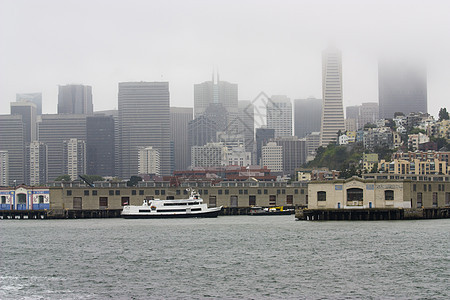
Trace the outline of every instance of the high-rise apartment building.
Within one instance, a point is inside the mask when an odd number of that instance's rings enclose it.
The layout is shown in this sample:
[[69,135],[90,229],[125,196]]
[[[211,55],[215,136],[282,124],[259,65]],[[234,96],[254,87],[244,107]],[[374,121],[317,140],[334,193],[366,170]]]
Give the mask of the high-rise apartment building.
[[86,115],[72,115],[46,114],[38,117],[38,140],[46,144],[48,153],[48,177],[49,181],[55,180],[58,176],[66,174],[64,170],[63,157],[63,141],[72,139],[73,138],[85,141],[86,139]]
[[407,61],[403,59],[397,60],[380,60],[378,66],[378,79],[379,101],[379,118],[394,118],[394,113],[401,112],[407,115],[412,112],[418,112],[427,113],[427,80],[426,67],[420,63]]
[[305,137],[306,143],[307,161],[313,160],[316,155],[316,152],[319,147],[320,143],[320,132],[312,132]]
[[336,142],[339,129],[343,132],[345,131],[345,126],[343,108],[342,70],[342,65],[341,52],[334,48],[327,48],[322,54],[322,81],[323,99],[321,125],[321,140],[320,145],[325,146],[332,142]]
[[300,138],[306,137],[309,133],[316,132],[320,132],[321,127],[322,105],[322,99],[310,98],[305,99],[298,99],[294,100],[294,135]]
[[9,179],[9,160],[8,151],[6,150],[0,150],[0,186],[8,186],[10,182]]
[[265,166],[273,172],[283,172],[283,147],[279,145],[278,145],[274,142],[270,142],[263,146],[262,147],[262,153],[261,162],[262,166]]
[[92,90],[92,86],[78,85],[65,85],[63,86],[59,86],[58,103],[58,114],[93,114]]
[[143,147],[139,149],[139,155],[138,159],[139,167],[139,174],[151,174],[160,175],[160,154],[158,150],[153,148],[154,147],[150,146],[148,147]]
[[358,123],[359,127],[361,127],[357,129],[363,128],[365,124],[374,124],[379,118],[379,107],[378,103],[374,102],[367,102],[362,104],[360,108]]
[[161,171],[161,175],[171,175],[172,171],[170,133],[170,103],[169,86],[168,82],[125,82],[119,84],[118,104],[119,116],[119,173],[120,178],[130,178],[130,176],[138,174],[138,158],[139,148],[151,146],[158,150],[160,154]]
[[279,137],[292,136],[292,105],[290,99],[286,96],[280,95],[276,95],[271,97],[267,104],[266,110],[267,116],[267,128],[275,129],[275,137]]
[[28,171],[27,172],[28,177],[26,183],[32,186],[35,186],[47,183],[48,179],[47,164],[48,159],[47,146],[43,143],[38,141],[34,141],[27,145],[26,149],[26,157]]
[[190,164],[190,146],[188,128],[189,128],[189,124],[193,119],[193,109],[186,107],[170,107],[171,136],[170,138],[173,143],[174,155],[174,170],[186,170]]
[[42,113],[42,93],[20,93],[16,94],[16,102],[31,102],[35,104],[37,109],[37,115],[41,115]]
[[227,148],[221,143],[208,143],[203,146],[191,146],[191,160],[192,168],[201,167],[205,168],[206,167],[214,167],[223,166],[227,164],[226,156],[227,152]]
[[78,179],[78,175],[84,175],[86,172],[86,144],[84,140],[80,140],[75,138],[71,138],[71,139],[63,141],[63,173],[69,175],[72,181]]
[[36,140],[37,136],[36,122],[37,112],[36,104],[29,102],[11,102],[10,105],[11,111],[11,115],[22,115],[22,121],[24,124],[25,134],[25,143],[27,144],[31,142]]
[[19,184],[25,183],[25,174],[26,170],[25,165],[25,127],[21,115],[0,115],[0,151],[8,151],[8,169],[9,185],[14,183]]
[[86,153],[87,167],[86,174],[90,175],[109,176],[115,176],[115,121],[113,116],[107,115],[96,114],[92,116],[87,116],[86,121]]

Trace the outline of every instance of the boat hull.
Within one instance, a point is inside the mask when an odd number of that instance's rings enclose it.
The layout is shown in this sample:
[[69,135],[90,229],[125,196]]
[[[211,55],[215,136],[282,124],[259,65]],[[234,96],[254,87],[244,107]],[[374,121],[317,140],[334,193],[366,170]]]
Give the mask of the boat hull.
[[217,218],[221,210],[221,208],[204,212],[192,213],[161,213],[137,214],[139,213],[133,214],[122,214],[121,216],[126,219],[152,219],[175,218]]

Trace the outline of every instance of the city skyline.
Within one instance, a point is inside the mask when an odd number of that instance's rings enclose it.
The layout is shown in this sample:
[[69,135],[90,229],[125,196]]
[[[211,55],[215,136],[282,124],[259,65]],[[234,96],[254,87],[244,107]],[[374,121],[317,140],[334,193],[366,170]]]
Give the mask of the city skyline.
[[[269,95],[286,95],[291,99],[321,98],[320,54],[330,42],[342,51],[344,82],[344,106],[358,105],[364,102],[378,102],[377,63],[382,51],[422,55],[428,62],[428,112],[436,116],[439,108],[445,106],[450,90],[447,83],[450,77],[450,60],[446,54],[450,49],[450,39],[446,33],[450,25],[445,13],[450,5],[444,1],[431,1],[424,3],[417,1],[367,1],[363,3],[324,1],[275,2],[271,1],[241,3],[237,11],[233,2],[219,1],[213,3],[194,1],[175,3],[132,1],[130,5],[118,2],[108,8],[108,14],[104,13],[102,3],[94,1],[60,2],[47,0],[33,5],[26,1],[3,1],[0,16],[0,49],[3,54],[0,60],[0,102],[5,104],[13,101],[18,93],[42,93],[43,113],[56,113],[58,85],[77,83],[92,86],[95,111],[117,108],[117,83],[135,81],[169,81],[171,86],[171,106],[194,107],[194,85],[207,79],[214,68],[219,70],[222,79],[239,84],[239,100],[252,100],[262,91]],[[0,114],[8,114],[8,107],[2,105]],[[83,25],[76,21],[83,14]],[[29,52],[29,44],[36,45]],[[18,15],[22,21],[17,23]]]

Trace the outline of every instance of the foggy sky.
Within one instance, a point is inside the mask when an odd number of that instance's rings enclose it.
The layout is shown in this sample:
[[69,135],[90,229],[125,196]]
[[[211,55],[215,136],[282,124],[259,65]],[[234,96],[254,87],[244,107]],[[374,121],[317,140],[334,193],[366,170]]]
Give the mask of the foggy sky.
[[312,96],[322,98],[321,67],[321,51],[331,44],[342,50],[343,64],[344,106],[355,105],[365,102],[378,102],[377,60],[380,55],[389,53],[422,57],[428,62],[428,111],[436,116],[440,107],[449,106],[450,84],[450,1],[274,1],[133,1],[0,0],[0,114],[10,113],[9,103],[15,100],[15,93],[43,92],[43,113],[56,113],[58,85],[73,84],[92,85],[94,110],[117,109],[118,82],[131,81],[169,81],[172,106],[193,106],[193,84],[210,80],[213,68],[219,69],[221,80],[239,84],[239,100],[251,100],[262,91],[269,95],[288,95],[292,100]]

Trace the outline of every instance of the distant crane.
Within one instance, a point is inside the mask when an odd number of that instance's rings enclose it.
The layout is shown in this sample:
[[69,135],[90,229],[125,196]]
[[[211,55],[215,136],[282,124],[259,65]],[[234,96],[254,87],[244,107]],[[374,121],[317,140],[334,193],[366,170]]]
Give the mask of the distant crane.
[[94,183],[89,180],[85,177],[81,175],[77,175],[90,187],[95,187]]

